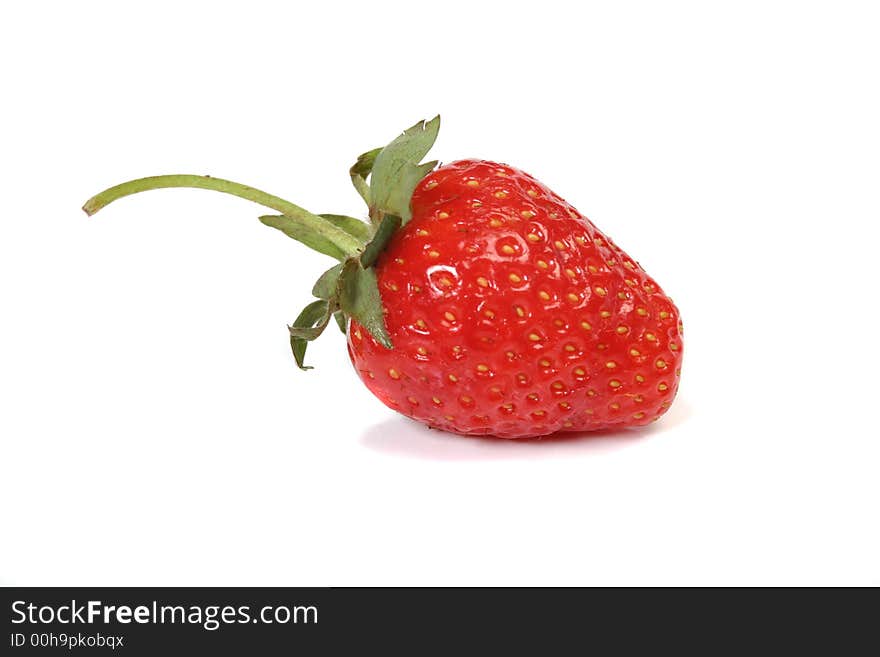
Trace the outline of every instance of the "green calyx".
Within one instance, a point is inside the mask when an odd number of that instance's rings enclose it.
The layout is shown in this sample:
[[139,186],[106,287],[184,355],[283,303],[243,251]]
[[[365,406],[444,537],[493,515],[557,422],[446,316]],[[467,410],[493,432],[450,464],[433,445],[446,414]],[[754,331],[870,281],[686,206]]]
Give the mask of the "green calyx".
[[357,320],[383,347],[393,348],[385,323],[374,265],[397,229],[411,219],[410,199],[418,182],[438,165],[436,161],[420,163],[436,139],[440,122],[438,115],[432,121],[422,121],[408,129],[386,146],[363,153],[349,171],[352,183],[369,208],[369,223],[350,216],[337,214],[314,214],[288,201],[248,186],[214,177],[182,174],[150,177],[129,181],[103,191],[85,203],[83,210],[90,216],[117,199],[144,191],[166,188],[200,188],[226,193],[255,202],[281,214],[259,216],[261,222],[321,253],[340,261],[319,277],[311,291],[316,300],[308,303],[289,327],[291,347],[297,364],[301,369],[312,369],[303,363],[308,343],[320,336],[333,318],[344,333],[349,319]]

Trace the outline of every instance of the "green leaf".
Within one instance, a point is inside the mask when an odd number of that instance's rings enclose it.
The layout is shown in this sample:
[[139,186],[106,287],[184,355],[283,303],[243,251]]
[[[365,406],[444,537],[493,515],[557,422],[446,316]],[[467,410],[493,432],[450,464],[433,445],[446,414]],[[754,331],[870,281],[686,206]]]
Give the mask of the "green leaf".
[[260,220],[263,224],[278,229],[290,237],[302,243],[319,252],[342,261],[349,257],[357,254],[362,244],[348,233],[336,227],[330,221],[307,213],[301,216],[277,215],[260,216]]
[[307,305],[289,328],[291,348],[298,367],[303,370],[314,369],[304,365],[304,358],[307,347],[309,341],[315,339],[322,332],[328,321],[329,311],[329,303],[324,300],[318,300]]
[[322,274],[313,286],[312,293],[317,299],[329,300],[335,296],[339,277],[343,267],[343,263],[339,263],[326,271]]
[[357,321],[371,334],[374,339],[387,348],[392,348],[392,344],[385,325],[382,305],[375,272],[373,268],[364,269],[356,258],[352,258],[345,262],[340,278],[338,290],[339,294],[338,301],[341,308],[345,313]]
[[412,193],[418,183],[436,164],[435,162],[419,166],[420,161],[428,152],[436,140],[440,124],[440,117],[438,116],[428,122],[422,121],[411,127],[390,143],[375,157],[370,182],[371,212],[376,210],[401,217],[403,224],[407,223],[411,217],[410,204]]
[[353,185],[365,202],[369,208],[371,204],[371,199],[370,188],[366,181],[372,170],[377,156],[382,150],[382,148],[377,148],[360,155],[355,164],[351,167],[349,172]]
[[391,191],[386,203],[387,212],[401,215],[403,225],[411,219],[411,211],[410,204],[413,192],[420,181],[437,166],[438,161],[432,161],[419,165],[408,164],[401,171],[397,183]]
[[360,259],[363,267],[367,268],[373,265],[378,257],[384,249],[396,230],[400,227],[402,222],[400,217],[386,213],[382,219],[377,229],[373,240],[369,242],[362,253]]
[[343,230],[363,244],[365,244],[370,240],[371,234],[370,226],[365,222],[356,218],[344,215],[328,214],[319,214],[318,216],[327,220],[335,226]]
[[347,325],[347,317],[343,311],[338,311],[334,314],[334,318],[342,333],[346,335]]

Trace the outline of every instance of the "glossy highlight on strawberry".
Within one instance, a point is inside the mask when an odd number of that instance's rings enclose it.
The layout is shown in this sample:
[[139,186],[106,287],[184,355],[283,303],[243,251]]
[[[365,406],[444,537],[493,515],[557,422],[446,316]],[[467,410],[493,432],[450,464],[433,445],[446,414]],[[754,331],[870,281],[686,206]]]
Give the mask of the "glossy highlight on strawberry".
[[392,351],[381,346],[354,321],[348,331],[350,357],[367,387],[388,406],[430,426],[458,433],[515,438],[647,424],[663,415],[677,392],[682,354],[681,327],[677,308],[640,266],[571,206],[526,173],[505,165],[479,160],[463,160],[439,168],[421,182],[412,197],[413,219],[393,237],[376,266]]
[[350,359],[366,387],[387,406],[428,426],[460,434],[521,438],[645,425],[662,417],[678,391],[683,349],[681,320],[676,306],[639,264],[569,204],[531,176],[508,165],[482,160],[461,160],[437,168],[437,161],[421,162],[437,138],[440,117],[415,124],[384,147],[364,152],[349,170],[352,183],[369,208],[369,222],[341,214],[315,214],[284,199],[238,183],[214,177],[180,174],[143,178],[116,185],[88,200],[83,209],[90,215],[119,198],[143,191],[172,187],[209,189],[245,198],[280,213],[259,217],[261,222],[337,261],[314,282],[311,300],[287,329],[296,365],[305,370],[306,347],[334,322],[346,333]]

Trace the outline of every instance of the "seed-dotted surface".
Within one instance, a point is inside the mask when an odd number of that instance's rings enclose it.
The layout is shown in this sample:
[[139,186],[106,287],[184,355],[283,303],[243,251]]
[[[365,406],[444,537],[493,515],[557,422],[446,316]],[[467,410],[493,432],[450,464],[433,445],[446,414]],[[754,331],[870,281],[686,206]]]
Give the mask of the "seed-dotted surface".
[[354,321],[348,329],[350,357],[366,386],[389,407],[433,427],[459,433],[512,438],[646,424],[659,418],[669,407],[677,391],[682,353],[682,329],[676,307],[640,266],[576,210],[528,174],[508,166],[481,160],[461,160],[437,169],[420,183],[412,198],[413,219],[395,235],[376,266],[393,351],[380,346]]

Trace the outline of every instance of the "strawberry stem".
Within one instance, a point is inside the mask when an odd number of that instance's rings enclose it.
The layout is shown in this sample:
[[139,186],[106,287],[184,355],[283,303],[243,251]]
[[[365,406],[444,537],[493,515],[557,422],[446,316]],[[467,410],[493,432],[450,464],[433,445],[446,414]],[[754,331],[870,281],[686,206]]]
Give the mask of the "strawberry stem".
[[256,203],[272,209],[294,219],[300,219],[313,226],[318,227],[325,237],[329,238],[346,253],[355,254],[363,248],[363,244],[344,230],[339,229],[329,221],[311,213],[300,207],[281,198],[239,183],[209,176],[174,174],[137,179],[114,186],[98,194],[87,201],[82,208],[90,217],[110,203],[126,196],[145,191],[167,188],[195,188],[212,190],[233,195]]

